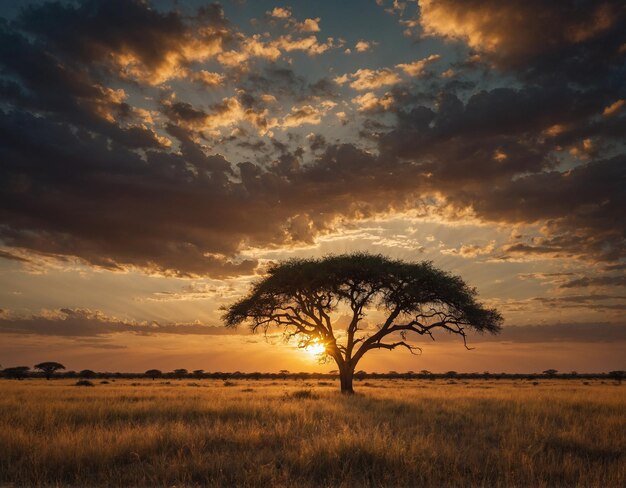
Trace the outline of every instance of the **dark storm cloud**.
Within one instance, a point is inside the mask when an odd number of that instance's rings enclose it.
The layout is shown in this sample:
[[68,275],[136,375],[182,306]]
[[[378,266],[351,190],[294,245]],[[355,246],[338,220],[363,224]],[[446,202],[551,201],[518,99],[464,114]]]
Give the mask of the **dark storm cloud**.
[[[453,1],[423,3],[423,22],[429,34],[460,38],[510,77],[482,91],[467,94],[474,81],[461,80],[456,84],[411,80],[390,89],[396,103],[380,119],[369,117],[361,128],[366,140],[332,144],[321,133],[307,140],[292,129],[306,123],[321,127],[320,97],[337,99],[337,85],[322,77],[312,82],[277,62],[260,69],[240,68],[230,81],[240,83],[232,95],[203,104],[180,98],[166,82],[192,80],[195,63],[214,60],[228,43],[260,50],[271,60],[277,54],[259,39],[236,36],[217,5],[190,16],[151,9],[147,2],[86,0],[70,4],[55,2],[30,6],[13,22],[3,21],[0,28],[0,236],[3,245],[51,255],[78,257],[92,264],[113,269],[135,266],[163,273],[224,277],[254,272],[256,260],[236,260],[241,249],[311,243],[321,233],[331,231],[337,221],[417,208],[419,200],[435,194],[457,211],[471,207],[480,220],[543,225],[541,237],[508,244],[501,257],[572,256],[614,261],[624,256],[625,161],[621,141],[625,119],[619,100],[626,97],[622,80],[624,53],[615,52],[623,35],[623,10],[610,3],[601,8],[581,1],[558,17],[552,6],[545,6],[546,18],[555,24],[554,33],[536,31],[524,2],[490,3],[463,10]],[[220,141],[263,152],[251,161],[232,161],[218,153]],[[301,102],[276,117],[268,111],[273,98]],[[559,168],[556,152],[569,152],[578,159],[567,172]],[[155,114],[146,113],[135,101],[148,93],[155,96]],[[549,70],[533,35],[551,46],[546,55],[559,61]],[[509,31],[485,20],[491,8],[498,11]],[[279,126],[286,130],[286,143],[269,132]],[[582,63],[585,69],[569,82],[569,71]],[[229,136],[213,134],[226,127]]]
[[[222,196],[230,191],[220,171],[224,165],[220,157],[202,159],[193,166],[181,156],[162,152],[148,152],[146,160],[124,146],[109,143],[105,138],[86,134],[77,134],[64,124],[52,124],[49,120],[13,112],[0,114],[0,133],[5,141],[0,151],[4,164],[0,170],[2,176],[0,185],[2,202],[0,235],[5,244],[51,254],[79,256],[94,264],[114,268],[120,264],[130,264],[167,271],[221,276],[253,272],[254,261],[232,263],[219,253],[232,251],[232,236],[220,237],[220,232],[206,225],[206,218],[217,226],[219,219],[223,219],[222,228],[230,217],[218,211],[218,218],[211,214],[221,207],[230,208]],[[240,212],[235,207],[228,212]],[[215,253],[206,256],[207,249]]]
[[471,201],[479,214],[489,219],[520,222],[548,221],[545,228],[548,235],[537,238],[530,244],[518,243],[510,246],[504,251],[514,254],[554,254],[564,256],[593,255],[606,260],[616,260],[625,256],[624,239],[626,232],[623,217],[626,200],[626,157],[621,155],[610,159],[597,161],[577,167],[567,172],[552,171],[518,178],[494,188],[484,196],[477,196]]
[[[413,161],[428,178],[421,182],[423,186],[446,196],[447,201],[460,209],[472,207],[480,218],[497,222],[534,223],[546,220],[548,235],[533,243],[516,243],[506,249],[507,253],[525,254],[594,255],[610,261],[624,256],[624,239],[623,210],[626,204],[626,175],[624,155],[582,163],[569,171],[557,171],[554,151],[564,143],[565,134],[557,144],[550,135],[550,129],[561,123],[570,127],[587,125],[587,118],[599,117],[607,101],[606,94],[601,94],[591,87],[589,92],[576,93],[566,88],[532,88],[519,89],[500,88],[475,94],[464,104],[453,94],[441,95],[437,109],[421,105],[400,113],[397,126],[379,138],[380,152],[391,157]],[[620,137],[612,131],[598,132],[594,135],[616,148]],[[626,126],[626,118],[618,116],[622,126]]]
[[[550,4],[543,2],[462,2],[454,0],[421,1],[421,24],[426,34],[459,40],[467,44],[483,62],[516,79],[515,87],[499,87],[472,94],[465,103],[449,88],[439,92],[436,104],[411,103],[407,109],[397,105],[398,124],[379,138],[382,153],[413,161],[429,176],[428,185],[443,194],[449,203],[460,209],[471,207],[479,218],[489,221],[532,224],[544,223],[542,235],[531,240],[511,243],[503,249],[502,257],[543,256],[577,257],[586,256],[612,261],[625,256],[623,215],[626,202],[626,169],[623,151],[623,136],[626,119],[622,110],[625,96],[626,10],[620,2],[561,2]],[[557,152],[567,152],[579,159],[570,171],[559,170]]]
[[6,106],[13,107],[19,110],[30,110],[45,113],[49,118],[95,131],[131,147],[158,147],[159,143],[153,131],[140,127],[124,127],[113,121],[117,118],[124,119],[129,108],[125,102],[123,92],[106,87],[91,77],[83,67],[64,63],[36,43],[30,42],[27,37],[9,27],[5,21],[0,26],[0,65],[5,78],[0,81],[0,100]]
[[198,10],[192,20],[175,11],[160,12],[152,8],[149,3],[139,0],[85,0],[76,4],[50,2],[39,5],[26,6],[16,21],[17,27],[23,31],[35,36],[46,48],[70,64],[81,62],[87,64],[100,63],[117,76],[126,76],[151,83],[166,80],[176,75],[176,70],[187,67],[194,61],[221,52],[222,43],[229,38],[228,26],[224,19],[221,7],[217,4],[211,4]]
[[612,70],[616,60],[620,58],[626,24],[626,13],[623,2],[616,0],[568,0],[556,2],[544,2],[540,0],[517,0],[502,2],[495,0],[425,0],[420,2],[421,15],[420,23],[426,35],[440,36],[463,41],[484,60],[503,70],[516,70],[530,77],[550,77],[565,74],[578,81],[596,80],[599,71]]

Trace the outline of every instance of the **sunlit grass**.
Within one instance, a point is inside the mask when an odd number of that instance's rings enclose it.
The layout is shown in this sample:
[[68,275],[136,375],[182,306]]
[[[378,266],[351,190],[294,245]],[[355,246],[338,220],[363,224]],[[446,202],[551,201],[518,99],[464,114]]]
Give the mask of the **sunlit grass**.
[[185,486],[191,485],[282,486],[625,486],[626,427],[624,387],[597,381],[541,381],[537,386],[527,381],[462,381],[451,384],[443,380],[370,380],[356,383],[357,395],[347,397],[340,394],[336,384],[326,381],[234,381],[229,384],[213,380],[119,381],[90,388],[73,386],[71,381],[0,381],[0,484],[30,485]]

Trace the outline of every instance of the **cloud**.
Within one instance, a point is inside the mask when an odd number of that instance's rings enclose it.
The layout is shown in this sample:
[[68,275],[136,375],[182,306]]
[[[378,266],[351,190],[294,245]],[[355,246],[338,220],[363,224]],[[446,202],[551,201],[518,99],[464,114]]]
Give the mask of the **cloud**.
[[565,323],[561,324],[531,325],[525,326],[505,326],[497,336],[485,335],[471,337],[467,340],[471,344],[483,342],[541,343],[548,342],[571,342],[586,343],[609,342],[626,342],[626,325],[622,324],[594,323]]
[[275,41],[276,47],[287,52],[296,51],[304,51],[311,56],[315,56],[323,53],[332,48],[334,44],[333,38],[327,38],[327,42],[319,42],[316,36],[311,35],[303,38],[294,38],[290,35],[282,36]]
[[385,68],[378,70],[360,69],[351,74],[346,74],[335,78],[335,82],[341,85],[350,81],[349,85],[353,88],[360,91],[376,89],[381,87],[395,84],[400,82],[400,79],[396,73],[387,68]]
[[608,106],[603,110],[602,115],[606,117],[609,117],[618,114],[623,108],[625,104],[626,103],[624,99],[619,99]]
[[[398,113],[398,124],[378,138],[380,151],[388,157],[394,156],[413,161],[424,177],[424,185],[441,195],[445,201],[460,213],[470,209],[479,220],[506,223],[543,224],[540,235],[508,244],[503,250],[504,254],[513,257],[573,258],[590,257],[606,260],[615,260],[625,255],[624,230],[619,215],[625,197],[622,185],[624,154],[602,159],[593,154],[582,164],[568,170],[558,171],[554,169],[556,158],[554,152],[567,140],[584,140],[591,129],[606,144],[615,144],[618,137],[612,126],[596,126],[592,129],[588,124],[595,124],[609,94],[593,85],[589,86],[590,95],[579,98],[583,92],[574,92],[548,84],[540,87],[498,88],[473,94],[464,104],[456,95],[440,94],[434,105],[407,105],[398,101],[394,106]],[[543,127],[553,127],[557,121],[579,127],[548,138],[541,131]]]
[[604,69],[617,52],[624,39],[619,33],[623,32],[626,15],[620,2],[609,0],[598,2],[568,0],[563,2],[547,4],[539,0],[518,0],[506,2],[497,1],[423,0],[420,4],[420,24],[426,36],[436,36],[464,42],[485,61],[501,69],[525,70],[527,75],[553,76],[563,70],[579,80],[592,75],[593,70]]
[[591,287],[620,286],[626,286],[626,276],[598,276],[594,277],[585,277],[569,281],[560,285],[561,288],[576,288]]
[[244,122],[251,123],[261,134],[278,125],[277,120],[270,118],[268,110],[247,107],[236,97],[226,97],[222,101],[211,106],[207,111],[194,107],[188,103],[168,100],[164,101],[165,114],[175,123],[184,128],[196,131],[214,131],[226,127],[231,127]]
[[307,124],[316,125],[320,124],[322,118],[330,108],[334,107],[337,104],[329,101],[324,104],[320,108],[309,105],[305,105],[300,107],[292,107],[291,112],[284,117],[280,126],[286,128],[293,127],[298,127]]
[[[141,269],[147,272],[189,276],[254,274],[258,262],[240,259],[245,250],[311,245],[343,223],[387,213],[409,212],[450,222],[470,218],[476,222],[518,226],[524,233],[492,251],[492,259],[513,260],[572,258],[614,266],[625,256],[623,210],[625,206],[623,132],[625,113],[615,104],[623,99],[622,13],[613,3],[566,2],[561,17],[552,5],[541,7],[554,29],[547,28],[535,2],[482,2],[467,8],[455,1],[424,2],[424,27],[429,35],[462,42],[456,52],[480,59],[451,63],[455,78],[417,79],[433,56],[393,66],[363,68],[331,79],[310,69],[298,72],[283,55],[298,52],[312,57],[342,45],[343,40],[319,39],[314,35],[252,35],[239,32],[215,5],[190,14],[154,8],[138,0],[130,2],[94,0],[81,2],[33,4],[11,22],[0,22],[0,160],[0,237],[4,254],[28,260],[73,259],[114,270]],[[302,125],[314,125],[326,141],[309,152]],[[460,256],[480,252],[467,244],[453,247]],[[359,91],[342,99],[337,83]],[[615,14],[605,22],[602,9]],[[498,69],[483,73],[485,63]]]
[[222,65],[233,68],[238,67],[252,58],[262,58],[271,61],[276,61],[281,55],[281,51],[278,45],[274,42],[263,42],[261,35],[256,34],[250,37],[244,37],[240,40],[238,48],[231,50],[222,52],[217,55],[217,59]]
[[266,13],[270,16],[274,18],[282,19],[286,19],[291,17],[291,9],[289,8],[280,7],[276,7],[271,11]]
[[376,96],[374,92],[368,92],[352,99],[352,102],[358,106],[358,111],[363,112],[385,111],[392,107],[395,101],[392,94],[388,92],[380,97]]
[[359,40],[355,45],[355,50],[360,53],[366,52],[372,49],[372,43],[367,41],[361,40]]
[[[109,348],[105,340],[115,334],[134,334],[144,336],[166,335],[209,336],[244,335],[250,333],[244,328],[233,330],[220,325],[210,325],[199,323],[166,323],[126,320],[113,317],[100,312],[87,309],[65,309],[46,311],[30,316],[17,316],[7,313],[0,315],[0,334],[19,336],[31,336],[62,337],[76,340],[91,347]],[[487,342],[536,343],[563,342],[594,343],[626,341],[626,325],[619,323],[561,323],[553,324],[518,326],[505,326],[499,335],[468,333],[468,341],[470,345]],[[457,341],[451,334],[435,333],[435,337],[438,342]]]
[[28,263],[31,261],[30,260],[15,253],[9,251],[1,250],[0,251],[0,258],[3,259],[20,262],[23,263]]
[[537,280],[553,282],[557,282],[562,281],[568,277],[574,276],[576,273],[568,272],[553,272],[549,273],[543,272],[535,272],[531,273],[522,273],[518,274],[518,277],[523,280]]
[[26,317],[4,315],[0,317],[0,334],[30,335],[53,336],[79,338],[108,336],[112,334],[127,333],[142,335],[173,334],[180,335],[232,335],[238,333],[222,326],[206,325],[198,323],[186,324],[129,321],[108,316],[102,312],[85,309],[60,309]]
[[441,249],[440,252],[446,255],[457,255],[464,258],[473,258],[482,255],[488,255],[494,252],[496,246],[495,241],[491,241],[485,245],[477,245],[473,244],[469,245],[463,245],[458,248]]
[[319,17],[314,19],[308,18],[301,22],[295,25],[295,29],[300,32],[319,32],[320,30],[319,23],[321,19]]
[[206,86],[215,87],[219,86],[223,84],[226,78],[224,74],[214,72],[210,72],[206,70],[201,70],[190,74],[191,79],[200,83]]
[[57,2],[26,6],[18,18],[17,25],[26,32],[36,36],[66,60],[102,65],[118,76],[156,85],[173,78],[183,76],[191,63],[212,58],[222,50],[222,45],[230,34],[221,9],[217,4],[198,10],[192,21],[178,13],[160,13],[141,0],[93,0],[72,4]]
[[411,63],[397,64],[396,67],[401,69],[408,75],[414,77],[420,77],[425,76],[426,72],[425,71],[428,65],[434,62],[439,60],[442,56],[434,54],[423,59],[415,61]]

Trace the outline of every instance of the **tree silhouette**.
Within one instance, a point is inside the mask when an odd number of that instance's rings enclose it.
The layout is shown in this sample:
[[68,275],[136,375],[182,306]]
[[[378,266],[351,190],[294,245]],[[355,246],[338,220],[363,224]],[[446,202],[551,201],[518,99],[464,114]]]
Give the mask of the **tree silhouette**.
[[149,370],[148,370],[144,373],[145,375],[153,380],[162,376],[162,372],[160,370],[156,369],[151,369]]
[[46,380],[49,380],[57,370],[62,370],[67,369],[61,363],[49,361],[51,362],[43,362],[38,364],[34,366],[34,370],[35,369],[42,371],[46,378]]
[[202,369],[196,369],[198,370],[194,370],[193,373],[194,378],[200,379],[202,378],[204,374],[204,370]]
[[175,369],[173,372],[173,374],[175,378],[180,379],[188,375],[188,370],[183,368],[179,368],[181,369]]
[[548,369],[544,371],[543,370],[543,375],[544,374],[549,377],[555,377],[558,372],[558,370],[554,369]]
[[95,371],[88,369],[84,369],[86,370],[81,370],[78,374],[78,375],[80,378],[91,379],[95,378],[97,374]]
[[2,371],[4,375],[10,378],[21,380],[26,377],[30,369],[28,366],[17,366],[15,367],[6,368]]
[[[403,347],[414,353],[420,349],[406,341],[408,333],[432,337],[433,330],[440,329],[461,336],[466,346],[466,331],[470,329],[495,333],[499,332],[502,316],[494,309],[488,309],[476,301],[476,291],[466,285],[462,279],[435,268],[430,262],[406,263],[381,256],[360,253],[315,259],[295,259],[269,266],[266,277],[253,285],[247,296],[225,308],[223,319],[228,328],[247,322],[255,333],[260,329],[266,332],[273,326],[283,327],[287,341],[293,337],[298,338],[300,348],[319,343],[325,345],[325,353],[334,359],[339,369],[342,393],[353,393],[352,382],[355,367],[366,352],[373,350]],[[361,325],[366,312],[374,309],[384,313],[385,319],[373,330]],[[334,329],[338,326],[331,318],[331,313],[349,312],[350,321],[343,332]]]
[[617,381],[621,386],[621,384],[623,380],[626,375],[626,371],[620,370],[616,370],[608,372],[608,376]]

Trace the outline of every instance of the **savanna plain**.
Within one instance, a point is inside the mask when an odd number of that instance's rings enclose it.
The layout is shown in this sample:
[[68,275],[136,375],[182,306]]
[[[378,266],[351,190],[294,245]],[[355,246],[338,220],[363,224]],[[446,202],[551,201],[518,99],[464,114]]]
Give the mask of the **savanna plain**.
[[613,382],[565,380],[524,381],[472,380],[465,381],[427,380],[371,380],[355,382],[356,395],[342,396],[335,381],[267,380],[218,381],[214,380],[117,380],[78,388],[73,380],[0,380],[0,485],[5,486],[366,486],[467,486],[536,487],[549,486],[626,487],[626,386]]

